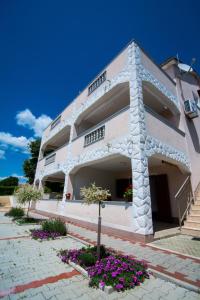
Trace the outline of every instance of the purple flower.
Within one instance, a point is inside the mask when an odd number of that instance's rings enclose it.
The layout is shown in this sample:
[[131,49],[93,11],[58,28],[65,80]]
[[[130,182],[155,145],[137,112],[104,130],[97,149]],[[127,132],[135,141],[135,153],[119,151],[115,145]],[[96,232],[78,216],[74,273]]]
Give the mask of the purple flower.
[[105,284],[105,282],[104,281],[100,281],[99,286],[101,287],[99,288],[104,288]]
[[116,272],[112,272],[111,276],[114,278],[119,274]]
[[115,285],[115,287],[118,291],[119,290],[124,288],[123,284],[117,283],[119,284]]

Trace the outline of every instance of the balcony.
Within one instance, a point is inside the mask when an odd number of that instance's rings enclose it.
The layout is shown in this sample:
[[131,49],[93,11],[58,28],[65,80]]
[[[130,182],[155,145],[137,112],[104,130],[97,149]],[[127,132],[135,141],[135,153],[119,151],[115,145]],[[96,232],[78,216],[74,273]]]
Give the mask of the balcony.
[[52,122],[50,126],[52,127],[50,128],[51,130],[57,126],[61,121],[61,115],[59,116]]
[[51,154],[45,158],[45,166],[50,164],[54,162],[55,162],[56,157],[56,153],[52,153],[54,154]]
[[[176,84],[164,70],[155,63],[146,55],[144,51],[141,50],[141,61],[144,68],[147,72],[146,76],[144,76],[148,79],[143,81],[151,82],[151,84],[156,86],[157,89],[159,85],[159,90],[160,88],[160,84],[163,85],[162,92],[163,93],[169,98],[169,101],[175,104],[177,110],[179,111],[179,103],[177,98],[176,85]],[[173,96],[173,100],[171,99]],[[152,77],[151,79],[149,78]]]
[[72,152],[74,156],[76,156],[98,147],[102,147],[106,145],[114,139],[117,138],[124,137],[129,131],[129,125],[128,127],[129,119],[129,106],[126,107],[111,116],[110,116],[95,126],[90,128],[83,132],[77,137],[73,140],[72,147]]
[[37,172],[41,172],[51,170],[60,170],[61,165],[67,160],[68,149],[68,145],[65,145],[63,146],[45,157],[44,158],[39,160],[38,163]]
[[148,134],[159,140],[164,143],[172,146],[176,149],[181,151],[187,153],[186,142],[185,137],[185,133],[181,130],[175,126],[174,126],[172,122],[168,121],[168,120],[149,108],[149,107],[145,106],[145,114],[147,133]]

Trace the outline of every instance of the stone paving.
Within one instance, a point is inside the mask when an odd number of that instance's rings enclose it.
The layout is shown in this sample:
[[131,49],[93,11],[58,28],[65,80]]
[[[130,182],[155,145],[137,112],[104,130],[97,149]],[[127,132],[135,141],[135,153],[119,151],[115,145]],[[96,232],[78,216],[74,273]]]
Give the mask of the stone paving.
[[200,238],[198,239],[191,236],[183,235],[178,235],[176,236],[159,240],[155,241],[149,245],[157,246],[164,249],[168,249],[188,255],[200,258]]
[[[119,293],[115,292],[110,295],[106,295],[102,291],[94,289],[88,287],[88,280],[82,276],[74,272],[73,268],[66,264],[61,263],[60,259],[56,256],[57,250],[68,248],[78,248],[83,246],[83,243],[69,237],[51,241],[45,241],[41,242],[33,240],[28,237],[19,237],[25,232],[28,236],[27,227],[8,223],[6,229],[2,221],[9,221],[0,212],[0,298],[5,299],[29,299],[38,300],[53,299],[57,300],[62,299],[75,299],[79,300],[98,299],[118,300],[123,299],[136,299],[153,300],[161,299],[165,300],[170,299],[175,300],[184,299],[193,300],[200,299],[199,294],[195,293],[184,288],[178,287],[177,285],[152,277],[141,285],[132,290],[127,291],[123,293]],[[12,235],[13,239],[6,239],[11,237]],[[28,226],[30,229],[34,226]]]
[[[161,250],[152,248],[147,245],[142,245],[139,243],[133,243],[109,236],[105,234],[102,234],[102,243],[108,247],[111,247],[115,249],[123,252],[127,254],[135,257],[138,259],[142,259],[148,261],[153,267],[160,266],[168,272],[173,273],[177,272],[183,274],[186,279],[193,281],[200,281],[200,261],[198,262],[194,261],[193,259],[189,257],[185,259],[175,254],[171,253],[166,253]],[[96,241],[96,232],[80,227],[70,224],[70,232],[77,234],[81,237],[85,237],[92,241]]]

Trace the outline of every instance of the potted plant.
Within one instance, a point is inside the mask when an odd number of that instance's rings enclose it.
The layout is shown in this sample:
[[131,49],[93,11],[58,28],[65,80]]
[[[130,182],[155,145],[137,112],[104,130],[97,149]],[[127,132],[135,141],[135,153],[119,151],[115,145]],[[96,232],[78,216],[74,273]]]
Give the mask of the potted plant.
[[131,184],[126,188],[126,189],[123,195],[123,199],[124,198],[126,202],[131,202],[132,201],[133,193],[133,188]]
[[65,196],[66,196],[66,200],[70,200],[71,198],[71,193],[66,193]]

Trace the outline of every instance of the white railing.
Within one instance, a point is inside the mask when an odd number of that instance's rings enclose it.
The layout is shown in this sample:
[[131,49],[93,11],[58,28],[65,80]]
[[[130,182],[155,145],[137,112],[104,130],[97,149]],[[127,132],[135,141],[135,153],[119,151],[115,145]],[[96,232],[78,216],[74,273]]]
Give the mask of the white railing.
[[55,162],[56,154],[55,152],[54,154],[50,155],[49,156],[45,158],[45,166]]
[[105,125],[104,125],[100,127],[91,132],[84,137],[84,145],[85,147],[90,145],[91,144],[92,144],[104,138],[105,134]]
[[61,121],[61,115],[57,117],[51,124],[51,130],[57,126]]
[[191,184],[190,176],[188,176],[179,189],[176,194],[175,197],[177,204],[179,220],[179,224],[180,230],[181,230],[183,222],[187,217],[190,211],[191,205],[194,204],[194,197]]

